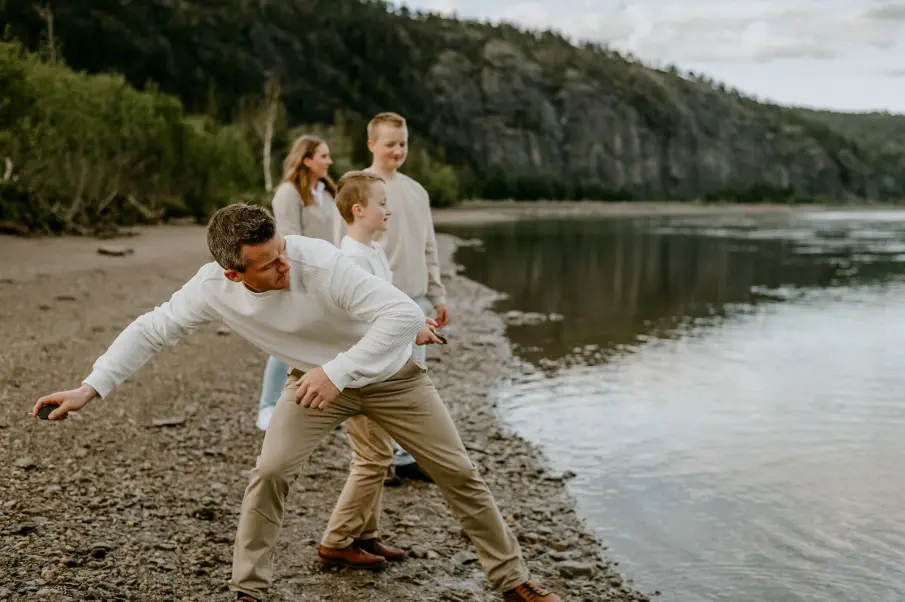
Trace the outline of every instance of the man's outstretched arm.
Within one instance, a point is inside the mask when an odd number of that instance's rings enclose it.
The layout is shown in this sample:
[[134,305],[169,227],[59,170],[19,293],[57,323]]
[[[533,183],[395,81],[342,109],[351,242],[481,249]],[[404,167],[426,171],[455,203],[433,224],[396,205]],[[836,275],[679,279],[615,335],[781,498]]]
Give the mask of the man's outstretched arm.
[[197,274],[166,302],[136,319],[118,336],[104,354],[94,362],[93,370],[79,388],[55,393],[41,398],[34,406],[33,415],[37,416],[40,409],[46,405],[60,405],[48,418],[52,420],[65,419],[69,411],[78,411],[96,397],[104,397],[136,372],[166,345],[173,345],[203,324],[215,320],[217,316],[205,299],[201,284],[201,276]]
[[400,351],[414,340],[416,335],[425,325],[424,313],[417,304],[391,284],[366,273],[345,256],[339,256],[328,285],[328,296],[339,306],[358,318],[371,323],[365,336],[350,349],[324,364],[323,368],[339,390],[343,389],[351,382],[362,377],[375,377],[389,366],[397,358]]

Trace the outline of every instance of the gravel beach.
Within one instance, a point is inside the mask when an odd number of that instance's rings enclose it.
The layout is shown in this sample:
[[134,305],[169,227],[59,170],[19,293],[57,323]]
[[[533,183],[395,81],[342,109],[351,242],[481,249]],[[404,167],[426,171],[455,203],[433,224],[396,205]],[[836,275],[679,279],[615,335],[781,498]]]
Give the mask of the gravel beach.
[[[137,236],[109,241],[73,238],[0,238],[0,474],[0,600],[226,600],[234,533],[248,470],[252,467],[263,437],[253,424],[265,355],[218,325],[209,325],[176,346],[164,350],[121,389],[62,423],[43,422],[29,416],[33,403],[40,395],[79,385],[94,360],[133,318],[167,299],[208,258],[202,227],[174,225],[140,229]],[[576,513],[562,476],[550,473],[540,452],[502,426],[493,403],[493,391],[514,365],[501,318],[489,309],[496,293],[455,273],[452,257],[456,240],[439,236],[453,322],[447,329],[449,346],[429,352],[429,369],[468,447],[520,541],[533,576],[571,602],[648,600],[623,579]],[[383,529],[387,540],[409,550],[411,557],[379,573],[320,568],[314,549],[345,479],[350,454],[343,430],[338,428],[318,447],[291,490],[276,559],[276,581],[270,599],[284,601],[498,601],[487,587],[473,551],[434,485],[414,481],[386,491]]]

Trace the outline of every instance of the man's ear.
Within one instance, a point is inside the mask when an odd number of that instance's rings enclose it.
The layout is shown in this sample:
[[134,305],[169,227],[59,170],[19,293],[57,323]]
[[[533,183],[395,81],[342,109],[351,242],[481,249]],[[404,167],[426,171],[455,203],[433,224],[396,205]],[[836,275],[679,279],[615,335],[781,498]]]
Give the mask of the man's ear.
[[234,282],[241,282],[242,280],[240,274],[235,270],[224,270],[224,274],[226,278]]

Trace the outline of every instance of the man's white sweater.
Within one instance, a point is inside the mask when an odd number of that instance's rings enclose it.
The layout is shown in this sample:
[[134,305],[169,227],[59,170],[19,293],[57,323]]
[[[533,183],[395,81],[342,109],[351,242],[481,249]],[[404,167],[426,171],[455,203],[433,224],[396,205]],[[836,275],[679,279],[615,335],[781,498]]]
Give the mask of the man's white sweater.
[[166,302],[138,318],[123,331],[94,365],[93,372],[83,381],[104,397],[136,372],[166,345],[173,345],[204,323],[221,322],[265,352],[302,371],[322,367],[330,379],[339,389],[360,387],[385,380],[402,368],[411,355],[411,343],[424,324],[424,313],[409,297],[390,284],[364,271],[329,242],[300,236],[286,236],[286,253],[290,266],[290,287],[283,290],[255,293],[225,277],[223,268],[212,262],[207,264]]

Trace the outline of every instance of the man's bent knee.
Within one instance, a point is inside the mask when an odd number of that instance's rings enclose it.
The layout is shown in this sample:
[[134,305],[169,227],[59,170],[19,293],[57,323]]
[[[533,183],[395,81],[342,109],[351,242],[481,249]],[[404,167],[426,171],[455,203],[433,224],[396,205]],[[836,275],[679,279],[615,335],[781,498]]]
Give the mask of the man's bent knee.
[[252,481],[262,485],[275,487],[279,490],[287,490],[292,482],[296,478],[298,471],[297,467],[291,466],[277,457],[272,460],[260,460],[252,473]]
[[484,488],[484,483],[476,466],[466,457],[438,467],[440,474],[434,477],[435,481],[442,482],[447,486],[451,488],[458,489],[466,487],[473,487]]

